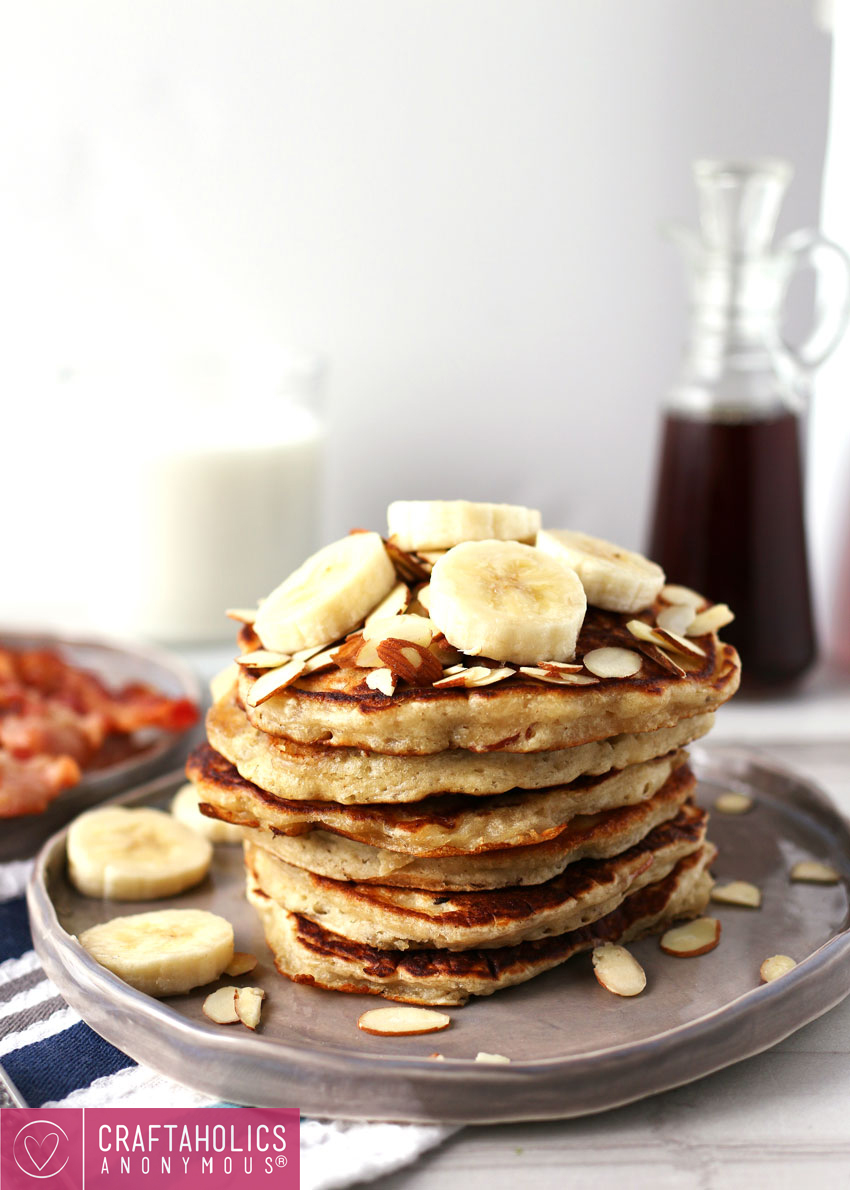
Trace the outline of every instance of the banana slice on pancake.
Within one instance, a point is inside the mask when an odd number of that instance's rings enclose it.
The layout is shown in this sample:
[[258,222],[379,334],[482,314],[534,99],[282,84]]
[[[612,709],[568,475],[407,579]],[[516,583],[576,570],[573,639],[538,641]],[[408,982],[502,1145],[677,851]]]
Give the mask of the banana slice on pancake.
[[379,534],[372,532],[357,532],[328,545],[309,558],[263,601],[254,624],[254,630],[266,649],[284,653],[290,653],[336,641],[356,627],[396,586],[396,573]]
[[150,808],[131,808],[115,806],[94,810],[82,815],[72,823],[67,835],[67,856],[69,876],[75,887],[86,896],[129,901],[154,899],[174,895],[198,884],[207,875],[213,851],[211,842],[163,811]]
[[389,535],[402,549],[418,551],[447,549],[467,541],[498,540],[533,542],[541,523],[540,511],[516,505],[458,501],[397,501],[390,504],[387,513]]
[[536,547],[577,572],[585,591],[588,604],[605,610],[623,613],[635,613],[652,604],[665,584],[665,575],[660,566],[637,553],[623,548],[605,540],[572,530],[541,530],[536,537]]
[[572,658],[586,610],[586,597],[577,573],[532,546],[506,541],[465,542],[448,551],[434,566],[429,591],[431,618],[453,646],[470,655],[478,655],[525,665]]
[[141,913],[113,919],[90,928],[79,935],[79,942],[94,959],[136,989],[155,997],[176,995],[211,982],[219,977],[231,961],[234,953],[234,938],[232,925],[220,916],[198,909],[171,909]]

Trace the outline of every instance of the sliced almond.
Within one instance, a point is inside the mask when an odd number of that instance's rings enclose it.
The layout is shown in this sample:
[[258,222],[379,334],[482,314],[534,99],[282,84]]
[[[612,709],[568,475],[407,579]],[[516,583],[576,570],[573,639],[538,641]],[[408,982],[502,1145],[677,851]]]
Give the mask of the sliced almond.
[[382,663],[377,650],[377,643],[373,641],[367,641],[363,640],[356,654],[356,666],[362,668],[371,668],[380,667]]
[[336,649],[336,645],[334,641],[326,641],[321,644],[313,646],[297,651],[292,654],[293,661],[307,662],[315,658],[324,651],[331,653]]
[[266,669],[276,668],[292,660],[290,655],[261,649],[241,654],[236,660],[238,665],[249,668]]
[[416,686],[429,686],[442,677],[442,667],[439,661],[428,648],[403,639],[387,639],[376,645],[376,651],[381,663],[391,671],[394,679],[400,679]]
[[399,615],[403,613],[410,603],[411,595],[409,587],[404,583],[399,582],[365,619],[365,627],[378,620]]
[[646,975],[644,969],[627,949],[618,945],[607,943],[595,948],[592,953],[592,964],[597,981],[607,990],[618,996],[629,997],[637,995],[646,988]]
[[413,643],[425,648],[430,645],[436,632],[435,626],[431,621],[420,616],[410,615],[398,615],[374,620],[363,628],[364,641],[377,645],[386,640],[401,640]]
[[375,690],[389,697],[393,696],[395,689],[395,684],[392,673],[388,668],[380,668],[369,671],[365,679],[366,685],[371,689]]
[[760,967],[760,976],[763,982],[771,982],[790,972],[797,966],[796,961],[786,955],[773,955],[764,960]]
[[330,668],[335,664],[334,659],[337,651],[336,648],[328,648],[312,656],[304,662],[303,674],[308,674],[317,672],[322,669]]
[[687,629],[686,636],[694,637],[710,633],[716,633],[729,624],[736,618],[727,604],[717,604],[706,610],[696,615],[691,622]]
[[257,1028],[260,1021],[262,1003],[265,997],[265,990],[255,987],[245,987],[237,990],[235,1006],[240,1021],[253,1031]]
[[516,675],[516,670],[510,667],[500,667],[492,668],[485,666],[476,666],[468,668],[461,668],[452,674],[432,683],[436,687],[461,687],[476,688],[490,685]]
[[701,594],[687,587],[674,584],[666,584],[660,592],[661,598],[670,604],[688,604],[696,608],[703,606],[707,601]]
[[840,880],[840,874],[837,869],[830,865],[817,861],[799,861],[791,868],[790,877],[792,881],[822,884],[837,884]]
[[667,605],[661,609],[656,618],[657,627],[679,634],[684,634],[694,620],[696,614],[694,605],[685,603]]
[[721,924],[719,920],[708,917],[701,917],[666,931],[660,939],[660,946],[665,953],[678,957],[695,957],[713,950],[718,944],[721,933]]
[[220,1024],[229,1024],[238,1022],[240,1018],[236,1008],[236,1001],[238,989],[234,987],[224,987],[206,996],[202,1008],[203,1013],[214,1022]]
[[668,648],[690,657],[705,657],[705,652],[701,647],[679,635],[666,629],[653,627],[640,620],[632,619],[626,625],[631,634],[637,639],[656,644],[662,648]]
[[[471,687],[478,688],[499,682],[516,675],[516,669],[509,667],[488,668],[485,675],[477,675],[473,680],[468,683]],[[476,669],[485,668],[487,667],[474,667]]]
[[400,578],[407,583],[414,584],[421,582],[427,582],[431,568],[431,563],[424,561],[421,555],[401,549],[391,537],[384,541],[386,551]]
[[600,678],[626,678],[634,675],[639,672],[643,664],[641,656],[632,650],[616,647],[604,647],[589,651],[583,658],[584,667],[592,674]]
[[246,700],[251,707],[257,707],[266,701],[278,692],[284,689],[303,674],[306,662],[294,659],[285,665],[268,671],[254,681]]
[[758,908],[761,904],[761,890],[755,885],[746,881],[736,880],[724,885],[715,885],[711,892],[711,900],[721,903],[753,908]]
[[[361,633],[354,633],[337,649],[331,653],[334,664],[341,668],[351,668],[357,666],[357,659],[360,652],[364,647],[364,641]],[[379,664],[376,653],[375,665]]]
[[583,667],[581,662],[573,662],[544,661],[539,663],[539,668],[557,674],[576,673],[580,673]]
[[570,685],[583,685],[598,684],[599,678],[568,672],[557,673],[552,670],[536,666],[521,666],[518,671],[525,675],[551,684]]
[[720,813],[731,815],[743,814],[752,809],[754,802],[753,798],[746,794],[730,791],[718,796],[714,804],[714,809]]
[[427,611],[429,610],[430,584],[426,584],[417,590],[416,597],[417,602]]
[[357,1024],[362,1031],[378,1036],[402,1036],[431,1033],[448,1028],[451,1023],[451,1017],[443,1013],[428,1009],[410,1006],[395,1006],[368,1010],[359,1017]]
[[256,966],[258,961],[255,955],[245,952],[234,952],[233,958],[223,972],[230,977],[236,977],[251,972]]
[[248,609],[242,608],[231,608],[226,611],[225,615],[235,621],[248,625],[253,625],[258,614],[258,608],[252,608]]
[[462,663],[458,663],[445,668],[443,669],[443,677],[448,677],[456,675],[465,671],[467,667]]
[[644,641],[638,641],[638,647],[643,655],[658,664],[660,667],[677,676],[684,676],[686,671],[682,666],[655,644]]
[[474,1061],[484,1064],[503,1065],[511,1063],[511,1059],[503,1055],[496,1053],[491,1053],[484,1051],[479,1051],[476,1055]]
[[454,646],[450,645],[444,634],[437,632],[429,647],[430,651],[437,657],[443,667],[453,667],[460,662],[461,654]]

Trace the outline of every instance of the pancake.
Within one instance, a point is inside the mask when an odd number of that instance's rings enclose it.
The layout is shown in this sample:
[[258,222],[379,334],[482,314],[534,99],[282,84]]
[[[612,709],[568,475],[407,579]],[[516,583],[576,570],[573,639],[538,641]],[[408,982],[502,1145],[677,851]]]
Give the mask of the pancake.
[[525,981],[602,942],[628,942],[665,928],[677,919],[699,916],[707,903],[713,881],[707,870],[716,850],[708,843],[678,863],[664,879],[633,892],[608,914],[573,931],[514,946],[456,951],[433,949],[411,950],[375,949],[333,933],[305,917],[285,911],[265,892],[250,868],[247,874],[247,898],[259,914],[278,972],[297,982],[348,993],[379,995],[402,1002],[451,1006],[464,1005],[471,995],[486,995]]
[[[366,686],[364,670],[337,667],[303,676],[256,707],[248,705],[257,672],[242,667],[237,690],[251,722],[262,731],[302,742],[362,748],[389,754],[429,754],[459,747],[479,752],[533,753],[582,745],[627,732],[645,732],[673,726],[682,719],[714,710],[736,692],[741,674],[737,651],[708,633],[693,642],[705,651],[703,658],[677,658],[687,671],[677,675],[644,651],[641,671],[632,677],[602,679],[591,685],[552,685],[521,674],[481,688],[398,685],[391,698]],[[608,646],[643,650],[625,626],[632,617],[589,608],[575,649],[578,661],[589,651]],[[652,624],[658,607],[645,618]],[[482,658],[467,658],[469,664],[480,663]]]
[[421,858],[370,846],[320,829],[296,836],[277,835],[267,830],[252,833],[253,841],[285,862],[335,880],[384,883],[391,886],[441,891],[501,888],[542,883],[559,875],[568,865],[582,859],[600,859],[612,857],[636,845],[655,827],[676,816],[687,798],[693,793],[696,781],[687,766],[680,767],[649,800],[597,814],[575,816],[561,832],[549,840],[530,845],[440,858]]
[[599,774],[661,756],[706,735],[715,721],[712,713],[691,716],[670,727],[633,734],[622,734],[574,747],[530,753],[493,752],[479,753],[457,748],[429,755],[394,755],[362,749],[300,743],[258,730],[249,720],[232,693],[214,704],[208,713],[206,725],[209,744],[236,767],[241,776],[270,793],[289,799],[324,800],[346,804],[411,802],[438,793],[458,793],[480,796],[507,792],[514,789],[537,789],[568,783],[585,774]]
[[541,842],[560,833],[577,814],[590,814],[643,801],[657,792],[686,755],[683,750],[598,777],[583,777],[570,784],[537,791],[523,791],[478,798],[462,795],[439,795],[408,805],[341,805],[329,802],[300,802],[277,798],[242,778],[231,765],[207,745],[201,745],[190,756],[186,769],[207,815],[238,825],[261,828],[275,834],[298,835],[317,827],[373,847],[420,856],[462,855]]
[[319,921],[322,927],[349,939],[379,948],[435,947],[456,950],[478,947],[508,946],[575,929],[613,910],[629,892],[664,878],[682,858],[703,846],[708,815],[688,802],[675,818],[653,829],[639,844],[607,860],[582,860],[568,866],[562,874],[541,884],[468,892],[441,892],[339,881],[311,873],[276,858],[252,840],[245,841],[245,862],[257,883],[283,910]]

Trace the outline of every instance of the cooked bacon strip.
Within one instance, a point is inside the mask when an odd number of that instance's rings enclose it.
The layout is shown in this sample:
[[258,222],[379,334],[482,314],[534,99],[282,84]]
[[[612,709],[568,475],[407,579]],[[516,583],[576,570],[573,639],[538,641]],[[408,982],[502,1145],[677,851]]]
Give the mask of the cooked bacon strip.
[[26,760],[18,760],[0,751],[0,819],[43,812],[53,799],[66,788],[73,786],[80,780],[81,774],[79,767],[71,757],[38,757]]
[[93,761],[109,735],[128,735],[148,727],[177,732],[191,727],[198,719],[198,709],[189,699],[169,697],[144,684],[129,684],[117,691],[110,691],[97,675],[67,664],[57,652],[45,649],[15,651],[0,647],[0,817],[39,812],[63,789],[80,781],[81,769]]

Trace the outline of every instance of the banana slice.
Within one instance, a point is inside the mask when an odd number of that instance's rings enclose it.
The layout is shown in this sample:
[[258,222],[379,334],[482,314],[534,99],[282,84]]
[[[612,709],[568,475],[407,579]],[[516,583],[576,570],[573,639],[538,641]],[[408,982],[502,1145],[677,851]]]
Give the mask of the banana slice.
[[171,803],[171,813],[177,821],[214,843],[241,843],[244,837],[242,828],[231,823],[208,817],[200,812],[198,791],[191,782],[187,782],[178,791]]
[[232,960],[234,949],[233,928],[229,922],[217,915],[199,909],[169,909],[137,914],[113,919],[84,931],[78,940],[94,959],[136,989],[154,997],[176,995],[209,983],[218,978]]
[[76,888],[86,896],[128,901],[154,899],[174,895],[199,883],[206,876],[212,857],[212,844],[164,811],[147,808],[128,808],[115,806],[94,810],[82,815],[72,823],[67,835],[67,853],[69,877]]
[[266,649],[286,654],[336,641],[361,623],[365,617],[396,585],[395,571],[379,534],[372,531],[352,534],[323,548],[313,555],[271,593],[261,606],[253,628]]
[[579,532],[567,530],[541,530],[537,535],[536,546],[576,571],[583,585],[589,604],[604,610],[629,613],[640,611],[655,600],[665,583],[665,576],[661,567],[641,555],[600,539]]
[[389,505],[387,513],[389,534],[403,550],[436,550],[447,549],[466,541],[505,540],[532,542],[540,527],[541,515],[539,511],[520,506],[459,501],[397,501]]
[[481,655],[504,661],[527,664],[571,659],[587,607],[584,591],[576,573],[534,547],[513,542],[487,541],[459,544],[437,562],[432,573],[429,594],[430,617],[452,645],[469,655]]

